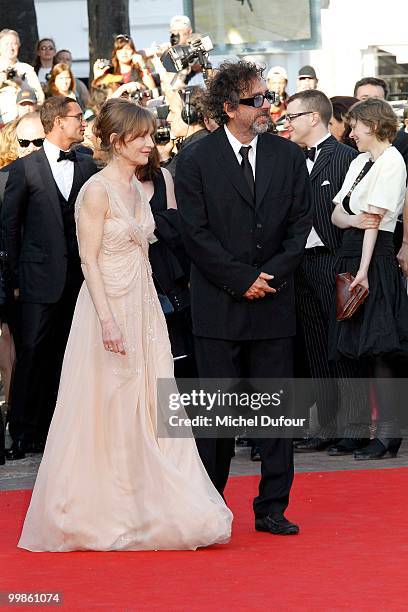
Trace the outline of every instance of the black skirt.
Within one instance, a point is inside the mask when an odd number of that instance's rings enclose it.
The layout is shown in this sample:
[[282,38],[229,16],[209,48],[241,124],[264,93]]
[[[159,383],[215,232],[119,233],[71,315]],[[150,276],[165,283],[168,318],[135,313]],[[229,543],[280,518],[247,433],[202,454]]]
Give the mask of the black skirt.
[[[368,272],[369,294],[366,300],[351,318],[343,321],[337,321],[334,304],[329,333],[329,353],[331,359],[371,357],[403,351],[408,351],[408,298],[405,284],[395,256],[392,232],[379,231]],[[364,234],[363,230],[352,228],[345,231],[336,264],[336,273],[349,272],[355,277],[360,265]]]

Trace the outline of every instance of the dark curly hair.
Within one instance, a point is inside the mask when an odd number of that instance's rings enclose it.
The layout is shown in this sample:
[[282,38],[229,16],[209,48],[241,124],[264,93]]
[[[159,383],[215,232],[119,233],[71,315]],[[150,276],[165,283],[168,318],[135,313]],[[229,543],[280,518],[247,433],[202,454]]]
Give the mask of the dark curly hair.
[[251,62],[241,61],[235,63],[227,62],[221,64],[215,75],[210,82],[205,96],[203,101],[205,116],[211,117],[220,125],[228,123],[229,119],[228,115],[224,112],[224,102],[229,103],[234,110],[238,107],[240,97],[251,88],[253,81],[262,78],[264,69]]

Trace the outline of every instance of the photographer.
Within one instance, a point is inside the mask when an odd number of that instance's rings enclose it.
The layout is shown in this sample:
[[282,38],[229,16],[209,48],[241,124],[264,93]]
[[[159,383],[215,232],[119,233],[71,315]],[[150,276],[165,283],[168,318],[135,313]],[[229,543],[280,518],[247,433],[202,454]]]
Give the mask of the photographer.
[[[181,45],[186,45],[200,38],[199,34],[193,33],[190,20],[186,15],[179,15],[172,18],[170,24],[170,42],[172,46]],[[205,84],[200,63],[195,62],[190,64],[189,68],[186,70],[185,81],[185,86],[198,86],[205,87]]]
[[44,100],[44,94],[41,85],[35,72],[32,66],[18,61],[18,54],[20,46],[20,40],[17,32],[9,29],[4,29],[0,31],[0,122],[4,124],[14,119],[17,115],[16,96],[23,85],[28,86],[34,90],[39,104],[42,104]]
[[[188,88],[184,93],[184,103],[178,91],[167,95],[169,103],[169,112],[167,120],[171,127],[171,132],[173,139],[181,141],[179,151],[186,148],[195,142],[208,135],[211,129],[206,123],[204,116],[203,105],[203,101],[204,91],[199,87]],[[179,155],[178,152],[165,167],[174,178]],[[214,127],[218,127],[216,123]]]
[[113,74],[122,76],[120,83],[124,84],[132,82],[136,82],[141,86],[147,89],[154,89],[156,86],[155,82],[147,67],[141,54],[137,52],[135,46],[131,37],[126,35],[116,36],[112,52],[112,60]]
[[[208,58],[207,49],[199,34],[192,32],[190,19],[182,14],[172,17],[170,24],[170,46],[165,44],[157,47],[152,55],[151,60],[157,73],[160,77],[162,91],[166,96],[169,91],[177,91],[187,86],[199,86],[205,89],[205,81],[203,73],[203,65],[207,63]],[[205,37],[206,44],[211,43],[208,37]],[[213,49],[211,44],[208,50]]]

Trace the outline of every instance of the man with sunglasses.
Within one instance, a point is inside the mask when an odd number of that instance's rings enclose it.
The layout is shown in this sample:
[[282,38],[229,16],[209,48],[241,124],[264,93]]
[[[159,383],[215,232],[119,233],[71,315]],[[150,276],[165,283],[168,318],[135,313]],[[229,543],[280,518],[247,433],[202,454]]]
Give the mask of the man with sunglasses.
[[40,115],[43,131],[39,129],[38,120],[35,128],[18,130],[23,124],[27,128],[32,115],[23,118],[17,129],[19,150],[24,156],[11,164],[5,192],[2,214],[11,280],[15,296],[19,303],[20,314],[17,332],[17,361],[12,388],[12,400],[10,420],[10,433],[13,441],[12,448],[5,452],[8,459],[21,459],[30,451],[42,451],[55,405],[62,362],[78,292],[83,280],[76,238],[74,207],[77,194],[86,180],[96,172],[96,167],[91,157],[71,150],[72,145],[83,141],[85,126],[80,106],[70,98],[57,96],[48,99],[41,108]]
[[16,128],[16,135],[18,146],[18,157],[22,158],[39,149],[43,146],[45,135],[39,112],[35,110],[35,112],[24,115],[20,120]]
[[[308,176],[304,156],[299,147],[271,133],[270,105],[275,101],[275,94],[268,91],[260,69],[254,64],[243,61],[223,64],[210,82],[206,98],[206,111],[221,127],[181,153],[176,172],[176,195],[181,217],[186,249],[192,261],[191,290],[193,329],[199,374],[201,378],[250,379],[289,378],[293,376],[293,337],[295,333],[295,302],[293,274],[301,259],[312,218]],[[282,535],[297,534],[299,528],[284,517],[293,478],[293,452],[291,439],[264,437],[256,441],[262,462],[262,474],[258,497],[254,500],[255,526],[257,530]],[[229,438],[197,438],[197,445],[205,467],[217,489],[223,494],[234,450],[234,431]],[[270,429],[263,432],[264,436],[273,435]]]

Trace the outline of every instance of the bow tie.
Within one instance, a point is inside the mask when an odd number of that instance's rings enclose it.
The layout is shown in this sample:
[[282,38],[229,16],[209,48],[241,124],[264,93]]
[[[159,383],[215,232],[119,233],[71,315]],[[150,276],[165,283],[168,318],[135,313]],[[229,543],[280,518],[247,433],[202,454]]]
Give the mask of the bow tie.
[[322,147],[325,141],[322,141],[317,147],[313,147],[304,149],[304,153],[306,158],[311,160],[313,163],[315,160],[317,151]]
[[75,150],[72,150],[67,152],[60,150],[60,153],[57,162],[63,161],[64,160],[68,160],[74,162],[78,159],[77,158]]

